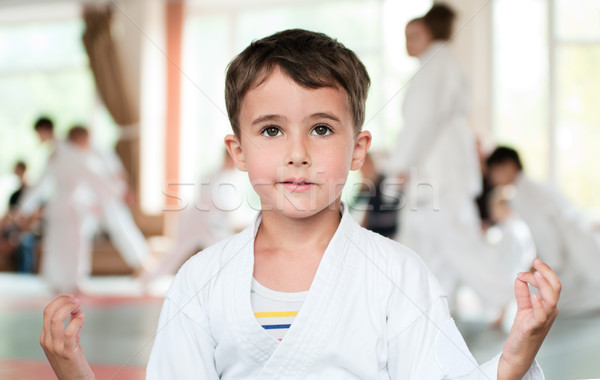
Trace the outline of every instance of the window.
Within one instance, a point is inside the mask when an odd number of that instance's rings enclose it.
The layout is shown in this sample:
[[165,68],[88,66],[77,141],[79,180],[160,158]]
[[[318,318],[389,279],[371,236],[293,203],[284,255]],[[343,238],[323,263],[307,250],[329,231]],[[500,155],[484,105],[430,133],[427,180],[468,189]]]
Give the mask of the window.
[[597,147],[600,137],[600,115],[597,111],[597,100],[600,96],[600,74],[597,69],[600,65],[600,4],[594,0],[567,1],[563,0],[495,0],[494,6],[494,132],[499,142],[515,146],[521,153],[528,173],[534,178],[553,181],[565,196],[588,213],[600,213],[600,158]]
[[0,203],[0,211],[5,212],[8,196],[17,186],[11,173],[16,160],[24,160],[28,165],[28,177],[30,183],[35,181],[45,166],[48,152],[40,145],[33,131],[33,124],[39,116],[46,115],[54,119],[57,136],[62,137],[72,125],[81,124],[89,126],[95,143],[109,148],[118,138],[118,131],[109,115],[96,96],[92,74],[88,67],[87,58],[81,39],[85,24],[78,17],[78,7],[74,5],[75,11],[70,11],[68,19],[14,22],[0,22]]

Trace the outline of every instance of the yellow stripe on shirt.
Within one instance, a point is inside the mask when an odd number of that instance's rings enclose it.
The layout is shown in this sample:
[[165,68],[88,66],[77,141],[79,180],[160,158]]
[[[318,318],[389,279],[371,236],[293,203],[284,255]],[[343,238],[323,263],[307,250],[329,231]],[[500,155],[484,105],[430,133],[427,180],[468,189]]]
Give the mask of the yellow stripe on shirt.
[[277,312],[258,312],[254,313],[255,317],[258,318],[280,317],[293,317],[297,316],[298,312],[299,311],[281,311]]

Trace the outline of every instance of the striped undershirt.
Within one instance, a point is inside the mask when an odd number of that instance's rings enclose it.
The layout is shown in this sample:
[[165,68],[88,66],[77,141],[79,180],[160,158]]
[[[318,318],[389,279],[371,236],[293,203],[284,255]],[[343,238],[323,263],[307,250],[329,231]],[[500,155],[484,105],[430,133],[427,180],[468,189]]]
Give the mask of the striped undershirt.
[[251,302],[255,317],[261,326],[269,333],[278,340],[281,341],[292,324],[306,297],[309,291],[299,292],[281,292],[272,290],[265,287],[253,278],[251,289]]

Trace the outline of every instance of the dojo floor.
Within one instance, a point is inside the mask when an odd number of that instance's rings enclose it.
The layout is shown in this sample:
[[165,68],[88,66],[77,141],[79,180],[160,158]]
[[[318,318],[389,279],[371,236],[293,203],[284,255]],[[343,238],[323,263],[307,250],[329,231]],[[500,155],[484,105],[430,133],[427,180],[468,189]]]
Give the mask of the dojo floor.
[[[120,379],[135,380],[144,378],[144,368],[150,353],[162,301],[161,297],[168,285],[168,278],[154,285],[145,296],[137,285],[127,277],[92,277],[86,287],[87,295],[81,298],[82,308],[87,316],[81,342],[99,380],[110,379]],[[42,310],[52,297],[44,283],[34,276],[0,273],[0,380],[55,379],[38,343],[42,320]],[[600,312],[577,317],[559,317],[537,357],[548,380],[558,380],[600,378]],[[489,328],[488,324],[471,318],[458,324],[472,352],[480,362],[499,352],[506,337],[501,330]]]

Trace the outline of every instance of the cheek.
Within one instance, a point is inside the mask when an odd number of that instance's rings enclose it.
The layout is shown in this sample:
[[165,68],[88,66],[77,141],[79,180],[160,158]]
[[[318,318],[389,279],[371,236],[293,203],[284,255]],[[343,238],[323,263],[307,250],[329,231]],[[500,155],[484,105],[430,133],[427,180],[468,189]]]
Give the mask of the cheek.
[[338,182],[345,182],[350,168],[352,156],[350,151],[342,155],[339,149],[327,149],[322,152],[319,160],[321,164],[319,168],[321,172],[326,173],[328,180]]

